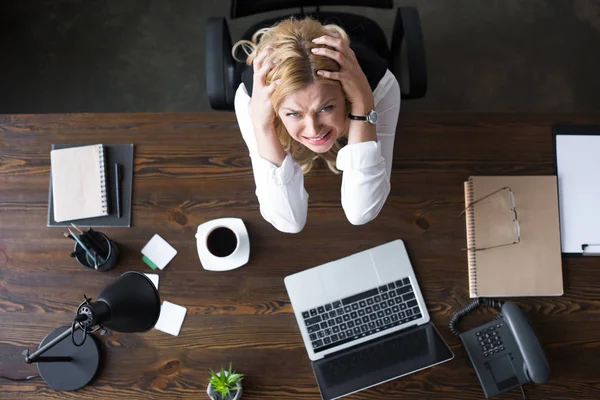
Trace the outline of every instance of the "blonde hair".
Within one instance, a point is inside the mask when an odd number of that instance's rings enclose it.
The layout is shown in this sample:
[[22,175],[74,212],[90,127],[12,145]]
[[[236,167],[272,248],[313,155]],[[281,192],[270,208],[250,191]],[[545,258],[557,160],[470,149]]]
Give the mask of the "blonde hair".
[[[258,30],[252,37],[252,41],[242,40],[235,43],[232,50],[232,55],[237,61],[244,62],[236,57],[237,50],[241,48],[248,56],[245,62],[250,66],[257,54],[264,48],[270,47],[274,50],[264,61],[278,60],[277,64],[268,74],[266,78],[266,85],[280,78],[280,83],[271,95],[271,100],[276,114],[275,127],[279,139],[285,151],[290,153],[294,159],[299,163],[304,173],[309,172],[319,158],[324,159],[333,173],[341,173],[336,167],[336,160],[337,154],[341,147],[337,140],[329,151],[320,154],[314,152],[291,137],[278,115],[278,111],[284,99],[292,93],[314,83],[341,87],[341,83],[336,80],[326,78],[316,74],[317,70],[339,71],[340,65],[329,57],[315,55],[311,52],[312,48],[329,46],[317,45],[311,40],[326,34],[338,36],[349,46],[349,37],[342,28],[334,24],[324,25],[309,17],[299,20],[292,17],[284,20],[271,27]],[[347,121],[340,137],[347,137],[349,125]],[[349,113],[349,104],[346,100],[346,113]]]

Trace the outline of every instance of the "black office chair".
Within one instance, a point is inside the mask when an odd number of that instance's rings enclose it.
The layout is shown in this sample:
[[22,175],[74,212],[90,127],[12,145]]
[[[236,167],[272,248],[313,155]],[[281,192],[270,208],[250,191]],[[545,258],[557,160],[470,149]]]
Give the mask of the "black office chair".
[[[359,42],[375,51],[383,60],[387,60],[389,68],[400,83],[402,99],[414,99],[423,97],[427,89],[427,79],[424,48],[419,15],[415,7],[401,7],[397,9],[392,38],[391,48],[388,48],[384,32],[374,21],[360,15],[338,12],[319,12],[319,6],[339,5],[354,6],[366,6],[385,9],[393,9],[393,0],[232,0],[230,18],[235,19],[264,12],[290,8],[300,8],[300,13],[284,15],[259,22],[247,29],[241,39],[249,40],[258,29],[271,26],[283,19],[292,15],[298,18],[310,16],[324,23],[334,23],[345,29],[354,44]],[[216,110],[233,111],[235,91],[240,84],[242,74],[247,65],[236,61],[231,57],[232,43],[226,18],[218,17],[208,19],[206,27],[206,74],[207,90],[211,107]],[[305,12],[304,7],[317,7],[315,12]]]

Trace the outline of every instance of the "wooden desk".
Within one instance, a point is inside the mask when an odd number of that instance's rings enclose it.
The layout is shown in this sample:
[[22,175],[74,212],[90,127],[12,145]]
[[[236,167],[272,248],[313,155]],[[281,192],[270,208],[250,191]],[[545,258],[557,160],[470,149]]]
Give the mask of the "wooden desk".
[[[46,333],[69,322],[84,293],[94,298],[106,284],[127,270],[151,272],[141,261],[140,249],[157,232],[180,252],[160,275],[160,298],[188,307],[188,313],[179,338],[156,331],[140,334],[114,334],[101,338],[104,366],[93,383],[81,391],[69,394],[52,392],[40,379],[19,383],[1,381],[1,398],[172,399],[206,399],[207,370],[233,362],[235,369],[246,374],[243,399],[319,399],[318,389],[283,285],[284,276],[400,237],[405,241],[433,320],[457,357],[452,361],[349,397],[353,399],[481,399],[484,395],[460,341],[446,328],[451,316],[468,302],[464,219],[457,216],[464,206],[463,182],[470,174],[553,174],[552,123],[599,123],[600,115],[570,115],[442,114],[402,115],[396,143],[391,195],[378,219],[364,226],[350,226],[340,205],[340,178],[323,169],[310,174],[305,183],[310,196],[309,223],[298,235],[281,234],[262,219],[259,212],[248,154],[232,114],[140,114],[0,116],[0,375],[19,377],[36,373],[35,366],[23,363],[22,350],[35,348]],[[50,145],[54,143],[136,143],[132,229],[104,229],[123,249],[117,269],[105,274],[84,269],[68,256],[73,244],[62,237],[61,228],[46,228]],[[548,384],[525,386],[528,399],[599,399],[598,370],[600,355],[600,258],[564,258],[564,297],[518,299],[519,304],[528,312],[547,352],[554,373]],[[194,236],[198,224],[219,217],[242,217],[252,238],[250,264],[231,273],[211,273],[200,268]],[[472,326],[491,318],[492,313],[480,312],[471,319]],[[500,397],[506,399],[522,398],[518,390]]]

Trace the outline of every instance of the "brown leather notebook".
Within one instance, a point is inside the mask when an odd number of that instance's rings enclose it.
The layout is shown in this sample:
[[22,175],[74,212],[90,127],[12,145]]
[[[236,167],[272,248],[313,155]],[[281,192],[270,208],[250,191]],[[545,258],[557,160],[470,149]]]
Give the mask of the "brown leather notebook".
[[562,265],[556,176],[471,176],[465,184],[465,196],[469,285],[470,297],[537,296],[563,295]]

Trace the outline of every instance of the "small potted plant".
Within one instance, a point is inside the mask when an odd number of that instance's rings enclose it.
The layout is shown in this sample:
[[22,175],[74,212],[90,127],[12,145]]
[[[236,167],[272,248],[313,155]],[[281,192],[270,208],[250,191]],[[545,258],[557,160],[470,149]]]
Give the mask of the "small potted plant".
[[209,370],[210,375],[209,384],[207,389],[207,393],[211,400],[237,400],[241,399],[242,393],[242,387],[241,382],[244,376],[243,374],[239,374],[232,370],[231,362],[228,370],[224,370],[222,366],[220,371],[215,373],[213,370]]

